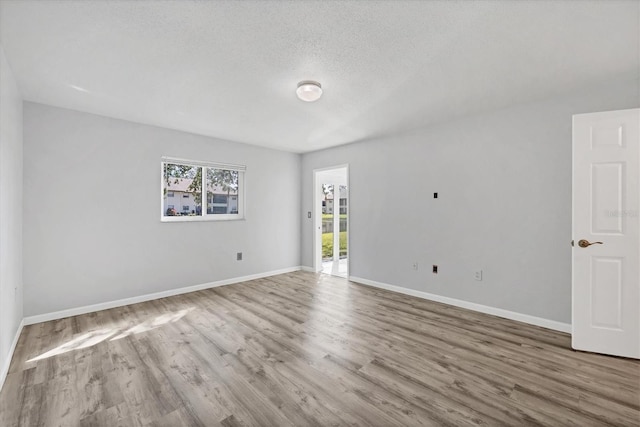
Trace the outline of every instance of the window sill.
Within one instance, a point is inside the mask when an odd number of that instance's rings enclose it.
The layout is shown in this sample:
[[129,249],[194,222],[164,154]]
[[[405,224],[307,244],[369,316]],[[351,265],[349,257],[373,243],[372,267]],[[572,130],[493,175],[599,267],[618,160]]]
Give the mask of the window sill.
[[237,215],[227,215],[221,214],[219,215],[195,216],[181,216],[169,217],[165,216],[161,217],[161,222],[165,222],[169,223],[174,222],[199,222],[204,221],[208,222],[227,221],[240,221],[245,219],[244,217]]

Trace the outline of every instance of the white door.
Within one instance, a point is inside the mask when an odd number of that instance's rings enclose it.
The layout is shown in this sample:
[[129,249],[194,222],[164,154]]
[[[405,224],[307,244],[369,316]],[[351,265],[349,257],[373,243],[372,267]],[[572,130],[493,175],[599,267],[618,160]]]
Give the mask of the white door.
[[640,109],[574,115],[573,120],[573,231],[572,320],[572,348],[579,350],[636,358],[640,358],[640,208],[639,204],[640,194]]

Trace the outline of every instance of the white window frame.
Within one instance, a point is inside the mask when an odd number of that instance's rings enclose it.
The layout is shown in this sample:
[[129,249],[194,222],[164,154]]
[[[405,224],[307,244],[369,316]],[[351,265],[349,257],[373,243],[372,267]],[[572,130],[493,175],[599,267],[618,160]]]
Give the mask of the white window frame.
[[[164,156],[161,158],[160,177],[160,214],[161,222],[182,222],[205,221],[221,221],[244,220],[245,216],[246,190],[245,185],[245,180],[246,166],[242,165],[229,164],[214,162],[200,161],[169,157]],[[165,164],[176,164],[203,168],[201,175],[202,182],[201,185],[202,192],[201,197],[201,215],[189,216],[165,216],[164,202],[165,176],[164,174]],[[207,177],[206,168],[230,170],[238,172],[238,191],[237,195],[238,209],[238,214],[207,214],[207,204],[206,183]]]

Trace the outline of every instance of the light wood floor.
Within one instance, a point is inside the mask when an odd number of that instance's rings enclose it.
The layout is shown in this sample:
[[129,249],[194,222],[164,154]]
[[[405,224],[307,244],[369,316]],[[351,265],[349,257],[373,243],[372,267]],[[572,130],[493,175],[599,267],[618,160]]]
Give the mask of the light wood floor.
[[640,362],[571,351],[569,335],[352,283],[328,276],[299,272],[24,327],[0,399],[0,426],[194,426],[235,425],[296,426],[319,425],[405,426],[414,425],[604,425],[627,426],[640,425]]

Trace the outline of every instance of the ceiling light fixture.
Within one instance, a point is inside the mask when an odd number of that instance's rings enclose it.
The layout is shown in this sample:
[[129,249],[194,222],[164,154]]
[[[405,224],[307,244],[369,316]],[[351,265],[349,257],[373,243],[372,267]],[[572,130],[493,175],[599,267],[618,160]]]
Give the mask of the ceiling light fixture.
[[323,92],[320,83],[313,81],[302,81],[298,83],[296,93],[299,99],[306,102],[313,102],[318,100],[321,96]]

